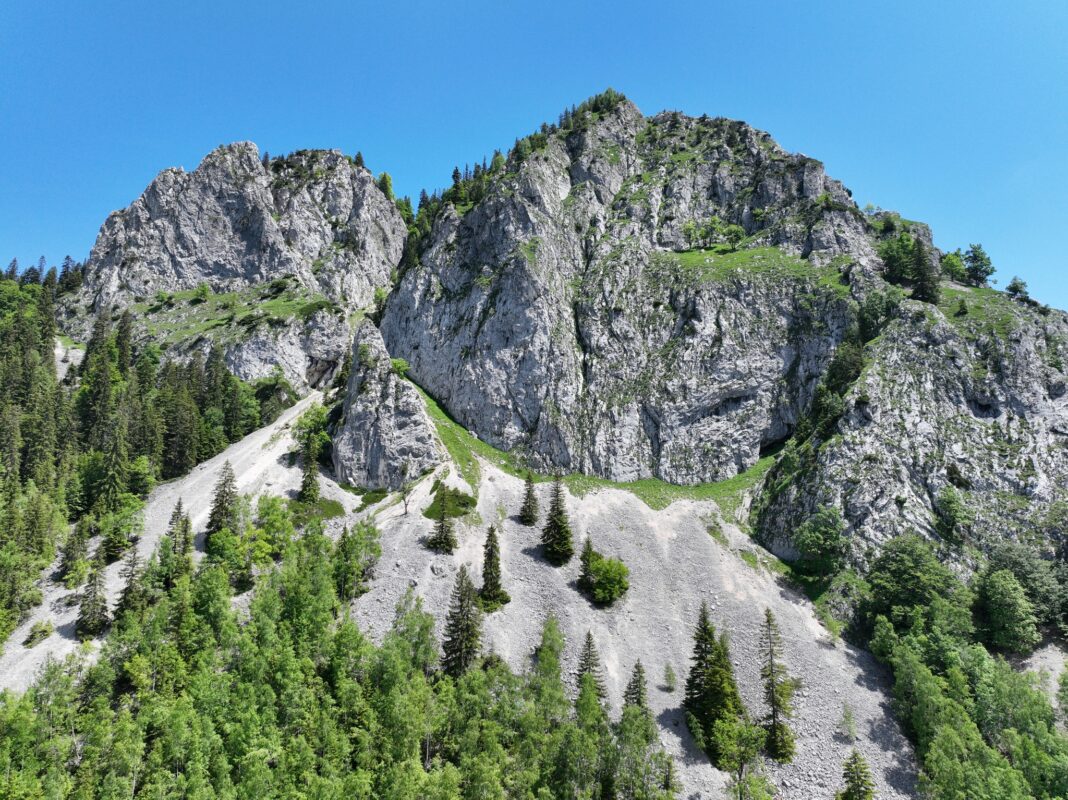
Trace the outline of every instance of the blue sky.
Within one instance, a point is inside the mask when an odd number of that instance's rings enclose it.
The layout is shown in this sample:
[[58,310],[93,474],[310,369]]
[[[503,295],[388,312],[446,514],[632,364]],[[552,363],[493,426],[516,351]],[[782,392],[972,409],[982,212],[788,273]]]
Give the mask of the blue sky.
[[389,169],[401,194],[446,185],[454,164],[479,159],[608,85],[626,93],[647,115],[665,109],[739,118],[768,131],[785,147],[821,159],[862,205],[871,202],[932,224],[940,248],[983,242],[999,269],[1000,285],[1019,273],[1038,299],[1068,309],[1068,278],[1062,228],[1068,211],[1068,4],[1055,0],[900,2],[612,2],[271,2],[3,0],[0,17],[0,261],[85,257],[107,212],[131,203],[158,171],[173,164],[191,169],[217,144],[248,138],[276,155],[309,146],[361,150],[372,170]]

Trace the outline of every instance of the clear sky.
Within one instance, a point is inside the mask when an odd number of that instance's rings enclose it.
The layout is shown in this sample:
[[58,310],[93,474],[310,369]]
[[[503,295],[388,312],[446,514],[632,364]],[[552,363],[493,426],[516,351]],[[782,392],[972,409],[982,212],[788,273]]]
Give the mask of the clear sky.
[[1062,0],[835,2],[697,0],[693,2],[557,2],[550,0],[471,2],[228,2],[224,0],[4,0],[0,5],[0,261],[86,257],[106,213],[131,203],[160,169],[176,165],[191,169],[219,143],[248,139],[275,154],[316,146],[363,152],[370,168],[390,171],[401,194],[447,185],[453,165],[482,158],[607,85],[624,92],[648,115],[667,108],[739,118],[768,131],[785,147],[821,159],[863,206],[868,201],[930,223],[943,250],[981,241],[995,260],[1001,285],[1019,273],[1039,300],[1068,309],[1068,276],[1064,225],[1068,220],[1068,3]]

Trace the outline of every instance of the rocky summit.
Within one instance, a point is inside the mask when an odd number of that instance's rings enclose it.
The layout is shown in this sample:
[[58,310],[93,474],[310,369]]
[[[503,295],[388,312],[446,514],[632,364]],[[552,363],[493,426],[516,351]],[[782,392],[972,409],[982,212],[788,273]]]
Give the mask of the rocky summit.
[[[666,112],[648,117],[612,89],[581,103],[417,201],[394,197],[389,173],[372,176],[360,155],[308,150],[273,158],[246,141],[217,148],[195,170],[165,169],[130,206],[107,217],[88,260],[38,282],[0,332],[4,346],[40,340],[35,355],[3,361],[20,403],[0,413],[0,457],[21,465],[22,488],[0,503],[40,546],[0,608],[2,688],[22,689],[81,638],[99,642],[114,622],[94,684],[145,694],[163,691],[118,620],[154,619],[183,641],[160,646],[190,671],[315,673],[313,695],[330,697],[295,733],[313,762],[305,731],[359,728],[361,746],[403,730],[420,702],[434,708],[412,742],[358,761],[363,774],[344,791],[371,798],[424,772],[443,781],[409,797],[486,797],[711,798],[728,787],[733,796],[804,798],[834,796],[845,761],[850,798],[1054,798],[1068,795],[1068,742],[1057,727],[1051,686],[1029,676],[1020,657],[1050,639],[1036,660],[1057,665],[1068,618],[1068,315],[1032,300],[1018,278],[996,291],[983,247],[941,252],[927,225],[875,207],[860,208],[817,159],[783,150],[769,135],[737,120]],[[519,700],[464,733],[487,751],[511,747],[512,724],[568,730],[550,765],[475,766],[444,742],[484,706],[464,699],[478,692]],[[193,637],[186,613],[225,615],[227,591],[246,634],[215,620]],[[200,673],[165,689],[185,698],[215,684]],[[75,525],[52,541],[37,529],[52,517]],[[239,763],[274,763],[267,742]],[[256,661],[281,636],[279,661]],[[203,642],[218,662],[192,660]],[[579,785],[595,761],[599,784]],[[65,430],[82,450],[59,447]],[[60,452],[42,460],[40,441]]]

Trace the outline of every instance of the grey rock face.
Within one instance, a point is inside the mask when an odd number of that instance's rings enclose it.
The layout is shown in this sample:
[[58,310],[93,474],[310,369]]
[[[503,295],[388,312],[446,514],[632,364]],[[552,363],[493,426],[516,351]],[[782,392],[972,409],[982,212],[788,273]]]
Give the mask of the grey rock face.
[[[971,293],[969,316],[950,317],[928,304],[912,303],[867,349],[868,367],[846,397],[846,412],[833,435],[791,474],[782,462],[770,475],[757,518],[762,539],[782,555],[792,555],[791,537],[797,526],[823,505],[840,508],[854,538],[853,558],[862,561],[868,545],[877,547],[899,532],[914,531],[940,536],[950,547],[977,546],[1029,531],[1051,537],[1068,535],[1068,396],[1064,357],[1068,350],[1068,315],[1054,311],[1044,315],[1002,296]],[[963,518],[951,531],[944,522],[946,493],[956,493],[963,509]]]
[[[228,369],[240,378],[251,382],[270,375],[279,368],[292,386],[302,394],[313,388],[325,388],[336,375],[351,345],[352,332],[345,317],[328,310],[316,312],[308,319],[292,318],[283,325],[260,325],[241,338],[225,339],[220,342]],[[183,355],[198,351],[206,356],[214,343],[210,337],[201,337],[177,349],[177,354]]]
[[179,169],[164,170],[132,205],[107,217],[90,257],[82,290],[63,304],[66,329],[75,335],[88,333],[88,310],[116,309],[166,293],[193,289],[205,282],[216,292],[234,292],[289,276],[313,296],[325,296],[343,312],[339,315],[320,313],[310,319],[290,318],[242,332],[240,338],[212,335],[175,343],[179,354],[208,349],[214,340],[224,348],[229,367],[245,379],[262,377],[278,367],[298,390],[322,385],[336,372],[352,337],[344,313],[369,306],[390,286],[408,233],[395,204],[379,189],[370,173],[337,151],[303,151],[264,163],[251,142],[226,145],[209,154],[192,174]]
[[[838,268],[848,266],[856,275],[873,274],[878,265],[865,220],[841,185],[827,177],[818,161],[784,153],[768,136],[740,123],[664,114],[648,120],[626,102],[579,132],[549,135],[547,145],[497,174],[486,198],[462,216],[450,205],[439,215],[420,264],[408,270],[388,303],[381,329],[390,352],[411,362],[413,378],[439,400],[457,420],[497,447],[525,452],[535,467],[589,472],[620,481],[655,476],[682,484],[726,478],[752,465],[762,447],[786,436],[849,321]],[[781,252],[759,251],[693,265],[664,254],[722,240],[709,223],[742,225],[751,245],[779,245]],[[731,269],[756,258],[768,261],[756,269]],[[783,253],[810,257],[807,262],[784,258]]]
[[394,490],[440,463],[441,457],[434,427],[416,388],[397,374],[377,329],[368,321],[364,321],[357,330],[353,344],[351,369],[341,422],[333,437],[333,452],[335,473],[340,483],[373,489],[384,488]]
[[407,230],[394,204],[379,190],[371,174],[336,151],[304,151],[263,165],[254,144],[246,142],[224,146],[209,154],[192,174],[176,168],[164,170],[132,205],[107,217],[87,264],[83,298],[97,308],[125,304],[135,297],[150,297],[154,292],[192,289],[204,281],[217,291],[233,290],[288,275],[349,309],[371,305],[376,288],[389,286],[391,272],[400,259]]
[[336,151],[304,151],[264,166],[253,143],[240,141],[211,152],[191,174],[174,168],[162,171],[136,202],[108,217],[96,241],[86,269],[83,297],[99,309],[163,291],[172,292],[206,283],[219,292],[289,276],[349,309],[361,308],[373,302],[375,288],[389,285],[391,272],[400,259],[407,230],[393,203],[378,189],[371,174]]

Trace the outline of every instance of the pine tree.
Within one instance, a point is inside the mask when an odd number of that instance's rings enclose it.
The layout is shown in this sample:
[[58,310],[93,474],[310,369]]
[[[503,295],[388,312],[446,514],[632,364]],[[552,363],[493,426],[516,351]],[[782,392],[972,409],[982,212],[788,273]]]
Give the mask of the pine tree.
[[519,521],[526,526],[533,526],[537,523],[538,513],[538,503],[535,491],[532,472],[528,471],[526,476],[525,485],[524,498],[519,515]]
[[764,699],[769,711],[763,724],[767,734],[766,746],[769,756],[782,763],[788,763],[792,758],[795,749],[794,736],[787,724],[793,713],[792,704],[797,682],[788,675],[782,660],[781,634],[772,611],[766,608],[760,646],[762,655],[761,676],[764,683]]
[[302,480],[298,498],[302,503],[309,504],[317,503],[320,497],[320,491],[318,471],[318,453],[319,449],[317,437],[309,437],[303,453],[303,469]]
[[116,619],[124,612],[137,612],[144,608],[145,602],[144,589],[142,583],[142,572],[136,546],[129,548],[120,572],[120,576],[123,581],[123,587],[116,610]]
[[122,496],[127,490],[127,481],[128,457],[126,445],[125,425],[123,425],[118,414],[114,414],[109,425],[110,429],[104,461],[104,473],[99,485],[97,504],[100,510],[106,513],[117,510],[120,504]]
[[168,533],[174,545],[175,552],[183,556],[189,556],[193,550],[194,538],[190,519],[184,510],[182,499],[180,497],[172,513],[169,524]]
[[466,565],[461,565],[453,591],[445,627],[442,664],[445,673],[457,679],[470,668],[479,655],[481,640],[481,614],[478,604],[478,597],[474,585],[469,576]]
[[79,636],[84,639],[96,637],[103,633],[109,622],[107,602],[105,591],[104,576],[105,563],[103,549],[98,549],[94,557],[88,580],[80,599],[79,612],[76,623],[76,630]]
[[117,365],[120,375],[125,378],[129,372],[132,362],[133,316],[127,308],[120,317],[116,331],[115,342],[117,354]]
[[836,800],[874,800],[874,786],[869,767],[865,759],[858,751],[854,750],[845,762],[843,769],[843,779],[845,783],[845,788],[836,794]]
[[547,520],[541,538],[544,547],[546,558],[554,565],[561,566],[569,561],[573,554],[572,535],[565,505],[562,480],[558,474],[554,481],[551,502]]
[[716,639],[714,627],[710,620],[706,604],[702,602],[694,637],[695,641],[691,669],[686,682],[684,704],[689,728],[699,746],[703,748],[714,763],[719,764],[719,754],[713,732],[717,721],[734,721],[743,716],[744,710],[734,677],[726,637]]
[[940,299],[940,280],[939,271],[930,258],[927,249],[922,240],[917,238],[913,244],[911,271],[914,284],[912,298],[936,305]]
[[484,548],[484,557],[482,575],[483,582],[479,594],[484,611],[491,612],[510,602],[510,595],[503,589],[500,562],[499,542],[495,526],[490,526]]
[[594,583],[593,568],[594,563],[598,555],[592,545],[591,537],[587,536],[584,542],[583,548],[580,557],[580,574],[577,583],[578,588],[582,591],[588,593],[592,592]]
[[219,477],[215,486],[212,506],[206,529],[206,536],[209,538],[224,529],[229,529],[231,533],[238,534],[238,497],[235,473],[228,459],[220,471]]
[[592,633],[588,630],[580,656],[577,671],[577,680],[580,681],[584,675],[590,675],[596,688],[598,698],[603,701],[607,697],[599,656]]
[[634,706],[648,710],[647,685],[645,673],[642,663],[639,659],[634,665],[631,676],[625,689],[623,697],[624,706]]
[[436,552],[450,554],[457,548],[457,541],[452,520],[448,517],[444,491],[439,497],[440,510],[433,534],[426,541],[427,547]]

